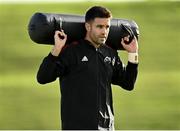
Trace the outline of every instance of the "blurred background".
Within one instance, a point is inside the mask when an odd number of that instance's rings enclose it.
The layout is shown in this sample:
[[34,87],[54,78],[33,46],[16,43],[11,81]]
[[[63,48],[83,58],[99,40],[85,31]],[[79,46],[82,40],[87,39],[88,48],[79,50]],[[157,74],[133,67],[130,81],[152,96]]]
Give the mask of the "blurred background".
[[[0,2],[0,129],[35,130],[42,130],[46,129],[50,130],[57,129],[55,130],[61,129],[60,118],[60,92],[58,80],[52,83],[44,85],[38,84],[36,80],[36,73],[44,57],[48,55],[52,47],[49,45],[39,45],[30,40],[27,30],[27,26],[31,17],[36,12],[59,13],[83,15],[89,7],[96,5],[104,6],[111,10],[114,18],[123,18],[135,21],[138,25],[140,30],[139,45],[140,50],[139,53],[139,72],[134,91],[128,92],[117,86],[113,86],[113,93],[115,116],[115,127],[117,130],[124,129],[133,130],[137,129],[154,130],[168,130],[172,129],[175,130],[180,129],[180,44],[180,2],[176,1],[172,2],[168,1],[134,1],[124,2],[116,0],[115,2],[97,1],[84,0],[80,2],[44,3],[12,3]],[[127,53],[123,51],[119,51],[119,55],[125,64],[127,63]]]

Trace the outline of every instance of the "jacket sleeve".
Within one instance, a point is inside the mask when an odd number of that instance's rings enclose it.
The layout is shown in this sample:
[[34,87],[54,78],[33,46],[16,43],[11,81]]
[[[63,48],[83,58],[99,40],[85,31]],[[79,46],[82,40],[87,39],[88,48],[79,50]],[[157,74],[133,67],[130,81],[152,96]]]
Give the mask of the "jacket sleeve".
[[49,55],[46,57],[44,59],[39,68],[37,75],[37,81],[41,84],[45,84],[53,81],[56,80],[57,76],[57,72],[56,65],[57,57],[52,56],[50,52]]
[[138,64],[133,64],[135,63],[128,62],[127,66],[124,65],[118,56],[118,53],[116,56],[116,59],[114,67],[113,75],[112,80],[112,84],[118,85],[122,87],[122,88],[131,91],[129,90],[133,90],[135,82],[137,77],[138,71]]
[[62,76],[67,72],[68,68],[69,62],[68,63],[70,55],[66,53],[68,52],[67,51],[63,51],[58,57],[54,56],[50,53],[49,54],[47,57],[45,57],[39,68],[37,75],[37,80],[40,84],[44,84],[49,83],[55,81],[57,77]]

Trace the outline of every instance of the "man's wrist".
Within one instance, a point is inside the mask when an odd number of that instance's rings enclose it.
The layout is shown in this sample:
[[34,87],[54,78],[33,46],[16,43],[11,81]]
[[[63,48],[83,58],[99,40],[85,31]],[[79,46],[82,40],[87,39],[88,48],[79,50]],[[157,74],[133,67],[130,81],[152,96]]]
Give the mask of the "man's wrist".
[[128,61],[132,63],[136,63],[137,65],[138,61],[138,53],[137,52],[135,53],[128,53]]
[[61,50],[62,49],[58,49],[54,47],[53,48],[51,51],[51,54],[54,56],[58,56],[60,54]]

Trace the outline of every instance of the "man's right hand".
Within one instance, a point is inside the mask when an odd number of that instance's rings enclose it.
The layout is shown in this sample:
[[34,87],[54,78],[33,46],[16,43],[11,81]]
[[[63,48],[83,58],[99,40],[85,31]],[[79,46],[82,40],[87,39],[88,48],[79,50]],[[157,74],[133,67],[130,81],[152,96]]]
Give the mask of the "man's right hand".
[[55,31],[54,39],[55,43],[55,44],[51,52],[52,55],[54,56],[58,56],[60,53],[65,44],[67,39],[67,35],[65,34],[63,30],[59,31]]

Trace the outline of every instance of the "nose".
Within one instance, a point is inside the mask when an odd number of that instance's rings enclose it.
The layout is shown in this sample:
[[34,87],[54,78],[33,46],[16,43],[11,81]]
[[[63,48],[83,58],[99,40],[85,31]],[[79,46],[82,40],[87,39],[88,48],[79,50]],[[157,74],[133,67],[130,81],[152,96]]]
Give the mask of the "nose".
[[108,31],[108,29],[104,27],[105,28],[102,28],[101,32],[103,35],[107,35]]

